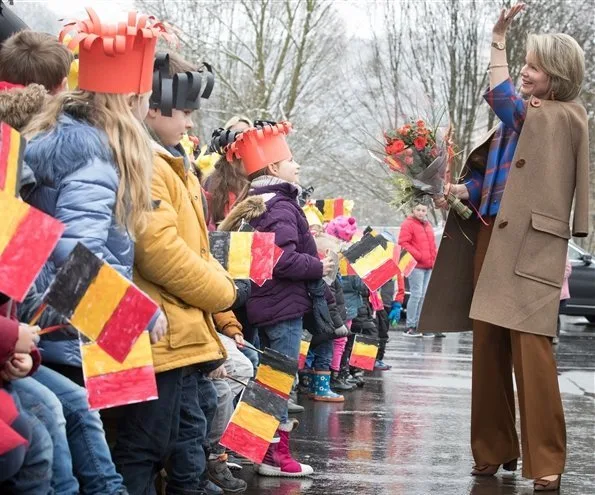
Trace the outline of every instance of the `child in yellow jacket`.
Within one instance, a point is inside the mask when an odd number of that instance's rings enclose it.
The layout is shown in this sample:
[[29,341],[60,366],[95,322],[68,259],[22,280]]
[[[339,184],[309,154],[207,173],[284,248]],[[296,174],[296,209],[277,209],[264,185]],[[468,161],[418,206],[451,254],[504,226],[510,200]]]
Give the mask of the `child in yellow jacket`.
[[211,489],[206,478],[206,457],[203,447],[217,404],[217,395],[210,378],[225,376],[224,364],[227,355],[214,326],[212,315],[227,309],[234,303],[236,291],[234,282],[210,253],[201,186],[180,144],[183,134],[192,127],[191,115],[198,107],[201,96],[208,97],[214,81],[211,72],[200,72],[179,57],[172,54],[157,53],[154,66],[153,89],[149,110],[145,123],[153,137],[153,173],[151,191],[153,210],[148,216],[145,229],[136,235],[134,280],[150,297],[159,303],[168,321],[168,334],[152,347],[159,394],[159,400],[128,406],[120,425],[114,457],[130,493],[144,493],[166,458],[170,459],[168,474],[168,493],[193,493]]

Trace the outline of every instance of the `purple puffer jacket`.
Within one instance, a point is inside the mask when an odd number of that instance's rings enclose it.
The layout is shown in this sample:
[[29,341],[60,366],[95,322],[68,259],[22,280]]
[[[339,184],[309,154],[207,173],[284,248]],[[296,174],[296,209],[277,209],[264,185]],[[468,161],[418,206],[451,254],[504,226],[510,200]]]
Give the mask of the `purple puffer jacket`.
[[252,292],[247,304],[247,314],[250,323],[255,326],[266,326],[285,321],[302,317],[313,308],[306,286],[308,281],[322,279],[322,263],[318,257],[315,241],[310,233],[307,220],[297,201],[298,190],[289,183],[285,183],[256,188],[250,191],[250,195],[265,195],[266,213],[250,221],[250,225],[258,231],[275,233],[275,242],[284,252],[273,271],[273,279],[266,282],[261,288],[252,283]]

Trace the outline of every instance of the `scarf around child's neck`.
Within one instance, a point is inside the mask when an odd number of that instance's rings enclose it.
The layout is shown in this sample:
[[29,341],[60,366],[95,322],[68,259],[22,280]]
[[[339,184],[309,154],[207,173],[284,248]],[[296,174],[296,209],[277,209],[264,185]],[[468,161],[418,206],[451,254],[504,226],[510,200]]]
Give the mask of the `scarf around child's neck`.
[[275,185],[286,184],[290,184],[296,188],[298,192],[296,200],[301,196],[303,189],[299,184],[292,182],[287,181],[278,177],[269,175],[264,175],[256,178],[252,181],[250,187],[253,188],[260,188]]

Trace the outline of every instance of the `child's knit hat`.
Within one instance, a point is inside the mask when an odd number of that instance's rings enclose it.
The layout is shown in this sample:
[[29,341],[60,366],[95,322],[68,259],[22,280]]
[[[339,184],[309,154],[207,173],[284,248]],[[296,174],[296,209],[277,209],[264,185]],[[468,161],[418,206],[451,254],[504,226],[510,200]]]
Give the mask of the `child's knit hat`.
[[326,225],[326,231],[327,233],[336,237],[346,242],[350,242],[357,230],[357,225],[355,217],[338,216]]

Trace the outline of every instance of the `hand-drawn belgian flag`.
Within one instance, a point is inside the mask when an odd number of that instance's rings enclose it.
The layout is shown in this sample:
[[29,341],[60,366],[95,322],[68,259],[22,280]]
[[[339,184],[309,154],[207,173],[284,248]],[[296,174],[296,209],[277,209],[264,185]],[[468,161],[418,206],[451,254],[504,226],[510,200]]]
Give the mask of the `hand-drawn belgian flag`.
[[0,124],[0,191],[4,191],[13,196],[17,196],[19,191],[20,176],[25,145],[25,140],[17,131],[2,121]]
[[355,203],[351,200],[345,200],[341,198],[334,199],[316,200],[314,204],[321,213],[323,217],[323,222],[329,222],[339,216],[351,216],[353,209]]
[[310,346],[310,341],[302,339],[300,345],[300,352],[298,360],[298,370],[303,370],[305,367],[306,361]]
[[285,398],[289,397],[298,368],[298,360],[290,357],[268,348],[266,348],[260,358],[260,363],[256,373],[255,380],[263,386]]
[[219,443],[256,463],[261,463],[272,440],[287,406],[286,400],[255,382],[249,382],[243,393],[239,402]]
[[103,409],[156,399],[158,395],[150,341],[148,332],[142,332],[134,344],[131,350],[123,362],[118,362],[103,350],[96,342],[81,343],[81,353],[83,373],[88,394],[89,405],[91,410]]
[[366,370],[373,370],[378,352],[379,346],[379,340],[372,337],[361,335],[356,335],[355,338],[350,359],[349,364],[354,367]]
[[351,245],[343,254],[357,275],[361,277],[366,286],[372,291],[376,290],[383,286],[383,285],[398,274],[398,268],[392,256],[378,239],[369,233],[360,240]]
[[60,238],[65,228],[63,224],[57,220],[15,197],[12,191],[0,191],[0,291],[18,301],[23,300]]
[[108,264],[101,260],[82,244],[78,243],[56,275],[44,297],[44,302],[69,319],[71,324],[89,339],[97,342],[98,346],[120,363],[124,361],[140,334],[145,330],[158,309],[156,303]]
[[417,262],[409,252],[402,250],[399,261],[398,265],[404,277],[409,277],[413,270],[417,266]]
[[256,283],[261,284],[268,280],[272,279],[276,252],[275,233],[256,232],[213,232],[209,234],[210,246],[211,253],[234,279],[250,279]]

